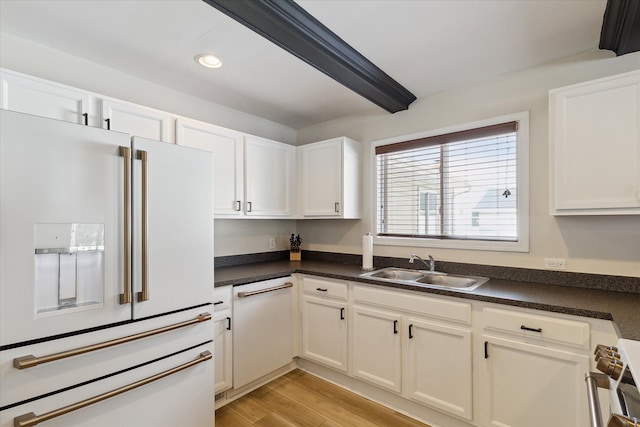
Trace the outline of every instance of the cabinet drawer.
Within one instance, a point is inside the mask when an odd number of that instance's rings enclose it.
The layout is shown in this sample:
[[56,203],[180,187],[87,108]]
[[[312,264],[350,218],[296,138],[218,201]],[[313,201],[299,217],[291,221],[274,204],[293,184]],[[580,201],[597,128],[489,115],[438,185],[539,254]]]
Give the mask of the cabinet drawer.
[[346,283],[337,281],[327,280],[304,276],[303,279],[303,289],[305,293],[319,295],[346,300],[348,295],[348,288]]
[[359,302],[401,310],[405,312],[411,312],[429,317],[445,319],[460,322],[466,324],[471,324],[471,303],[453,301],[445,299],[423,296],[416,292],[402,291],[381,289],[369,286],[355,285],[353,289],[353,299],[355,303]]
[[230,308],[231,304],[232,290],[232,286],[226,286],[222,287],[214,288],[214,311],[219,311]]
[[517,335],[529,338],[534,338],[546,341],[560,343],[586,349],[590,348],[590,326],[588,323],[528,313],[485,307],[482,312],[482,324],[485,329],[494,330]]
[[213,306],[209,305],[204,307],[188,310],[151,319],[88,333],[6,350],[0,352],[0,371],[2,375],[3,390],[0,396],[0,407],[29,399],[37,389],[39,395],[75,385],[84,381],[130,368],[167,355],[176,351],[176,348],[188,348],[211,340],[214,326],[212,320],[199,322],[127,342],[121,343],[94,351],[88,351],[75,356],[53,361],[29,368],[20,369],[14,368],[14,359],[31,355],[42,357],[52,354],[100,344],[106,342],[148,332],[197,319],[201,313],[211,312]]

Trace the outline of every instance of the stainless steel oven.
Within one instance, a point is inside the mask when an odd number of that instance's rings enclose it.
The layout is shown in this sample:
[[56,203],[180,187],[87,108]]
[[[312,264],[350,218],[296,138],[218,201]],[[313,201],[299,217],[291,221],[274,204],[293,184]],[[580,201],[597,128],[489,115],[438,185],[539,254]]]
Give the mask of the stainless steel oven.
[[[598,345],[594,352],[598,370],[603,373],[589,372],[585,377],[589,401],[590,418],[592,427],[640,427],[640,341],[620,339],[615,347],[611,346]],[[610,404],[608,408],[601,407],[598,395],[598,388],[609,389]],[[606,425],[602,419],[608,419]]]

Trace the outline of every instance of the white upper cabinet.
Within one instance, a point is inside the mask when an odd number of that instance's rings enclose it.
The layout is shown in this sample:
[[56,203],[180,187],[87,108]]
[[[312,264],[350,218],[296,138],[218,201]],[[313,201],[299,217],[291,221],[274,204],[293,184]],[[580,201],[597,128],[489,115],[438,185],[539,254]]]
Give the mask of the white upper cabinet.
[[90,108],[90,97],[88,93],[74,88],[49,82],[36,78],[4,70],[0,70],[1,81],[0,90],[0,107],[3,109],[35,115],[80,124],[87,124]]
[[153,109],[122,101],[101,99],[101,127],[107,129],[131,134],[131,135],[164,142],[173,142],[170,131],[173,119],[169,113]]
[[245,136],[245,212],[246,216],[271,217],[293,217],[293,197],[295,170],[295,147],[290,145],[252,136]]
[[640,214],[640,70],[550,91],[549,100],[550,115],[549,120],[550,210],[551,215],[591,215]]
[[263,218],[272,218],[289,217],[293,215],[293,179],[295,168],[294,147],[283,143],[247,135],[228,129],[193,120],[179,118],[176,122],[176,143],[213,152],[214,172],[214,214],[216,218],[258,217]]
[[213,152],[214,174],[214,216],[219,217],[235,217],[243,215],[244,195],[244,148],[243,137],[241,133],[206,123],[182,118],[176,120],[176,143]]
[[312,218],[336,218],[357,219],[361,217],[361,199],[360,195],[361,179],[361,148],[360,143],[345,137],[342,137],[306,145],[299,148],[301,152],[301,168],[300,173],[302,185],[301,191],[302,209],[302,216]]

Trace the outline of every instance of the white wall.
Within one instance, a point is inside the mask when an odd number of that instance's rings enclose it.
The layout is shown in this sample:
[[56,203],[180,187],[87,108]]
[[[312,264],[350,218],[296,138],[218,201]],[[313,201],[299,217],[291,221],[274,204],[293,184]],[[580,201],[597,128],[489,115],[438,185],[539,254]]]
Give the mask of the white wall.
[[298,232],[306,238],[306,249],[352,253],[361,253],[361,235],[373,229],[370,219],[371,212],[370,143],[380,139],[411,134],[528,110],[530,115],[530,253],[519,253],[378,246],[374,247],[374,255],[406,257],[413,251],[423,256],[430,254],[439,260],[541,269],[545,257],[566,258],[568,271],[631,276],[640,276],[640,216],[554,217],[548,214],[548,95],[550,89],[632,70],[640,68],[640,52],[616,58],[611,52],[594,51],[537,67],[509,73],[490,80],[448,90],[417,100],[406,111],[390,115],[380,110],[323,123],[298,130],[298,145],[342,135],[350,137],[363,142],[364,182],[364,219],[358,222],[320,221],[299,221]]

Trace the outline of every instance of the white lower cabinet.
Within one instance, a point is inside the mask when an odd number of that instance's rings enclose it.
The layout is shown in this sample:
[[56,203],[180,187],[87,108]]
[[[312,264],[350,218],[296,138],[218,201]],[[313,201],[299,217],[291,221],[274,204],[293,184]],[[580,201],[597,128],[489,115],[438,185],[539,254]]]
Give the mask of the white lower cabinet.
[[412,400],[437,408],[446,412],[468,420],[472,420],[472,334],[470,330],[431,322],[424,319],[413,317],[405,317],[407,333],[404,346],[403,377],[403,395]]
[[355,305],[351,311],[352,334],[351,347],[352,372],[353,376],[394,392],[401,392],[402,382],[402,344],[401,325],[402,317],[399,313],[380,309]]
[[215,373],[215,392],[219,393],[228,389],[233,386],[232,376],[233,372],[233,347],[231,300],[231,296],[232,286],[228,286],[214,289],[214,313],[213,317],[214,325],[214,335],[215,351],[214,355]]
[[302,318],[301,327],[302,331],[301,352],[302,357],[331,367],[346,372],[348,364],[347,354],[348,342],[347,307],[347,284],[343,282],[332,281],[305,276],[302,279],[303,290],[302,301]]
[[479,407],[483,408],[483,426],[508,427],[566,426],[579,427],[588,425],[587,395],[585,391],[584,374],[589,371],[591,355],[589,341],[590,323],[536,313],[485,306],[482,312],[482,350],[478,362],[480,387],[479,396]]
[[583,426],[588,425],[588,410],[584,403],[585,391],[584,376],[589,370],[589,357],[587,356],[494,337],[485,337],[487,357],[485,361],[483,387],[479,397],[485,401],[480,404],[488,411],[485,425],[498,427]]
[[[404,302],[410,298],[413,304],[432,306],[437,300],[412,294],[368,288],[355,284],[353,295],[355,302],[352,312],[351,366],[353,376],[393,392],[400,393],[406,398],[468,420],[472,420],[472,334],[470,328],[464,325],[449,325],[425,316],[417,316],[401,309],[411,305]],[[450,307],[453,313],[460,309],[470,311],[470,305],[465,303],[454,303],[444,300],[437,314],[446,314]],[[367,305],[388,305],[391,309]]]

